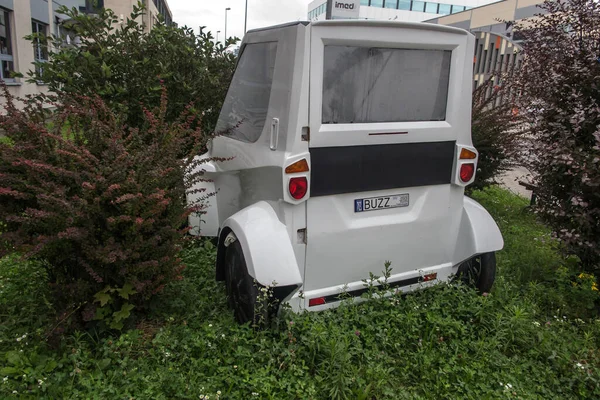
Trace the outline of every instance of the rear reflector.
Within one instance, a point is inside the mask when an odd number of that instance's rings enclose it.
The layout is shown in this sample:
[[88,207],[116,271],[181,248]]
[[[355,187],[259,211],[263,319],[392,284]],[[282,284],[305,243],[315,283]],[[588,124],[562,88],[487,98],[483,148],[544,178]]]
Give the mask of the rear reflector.
[[470,182],[474,175],[475,171],[475,164],[472,163],[462,164],[460,171],[460,177],[463,182],[466,183]]
[[308,163],[306,159],[302,159],[302,160],[296,162],[288,166],[285,170],[286,174],[298,173],[303,172],[308,172],[309,168]]
[[423,282],[427,282],[432,281],[436,279],[437,279],[437,273],[433,273],[431,274],[425,275],[423,278]]
[[298,200],[302,199],[307,193],[308,189],[308,182],[306,177],[299,177],[290,179],[289,188],[290,195],[295,199]]
[[477,158],[477,154],[474,152],[470,150],[463,148],[461,151],[460,155],[460,159],[475,159]]
[[314,298],[309,300],[309,305],[310,307],[315,306],[327,304],[326,303],[325,297],[321,297],[319,298]]

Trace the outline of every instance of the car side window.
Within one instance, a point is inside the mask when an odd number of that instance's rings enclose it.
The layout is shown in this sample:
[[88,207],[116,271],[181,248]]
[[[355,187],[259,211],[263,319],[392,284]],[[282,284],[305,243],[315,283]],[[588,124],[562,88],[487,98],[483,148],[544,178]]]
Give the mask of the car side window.
[[259,139],[263,131],[267,117],[277,50],[277,42],[247,44],[244,48],[230,86],[216,126],[216,133],[244,142],[253,143]]

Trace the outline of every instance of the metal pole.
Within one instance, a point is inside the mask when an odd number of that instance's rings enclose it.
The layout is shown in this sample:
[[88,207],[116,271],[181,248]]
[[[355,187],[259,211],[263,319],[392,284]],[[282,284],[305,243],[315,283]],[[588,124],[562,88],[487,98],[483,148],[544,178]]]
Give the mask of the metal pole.
[[219,42],[218,37],[219,37],[219,33],[222,31],[217,31],[216,40],[217,44]]
[[228,7],[225,10],[225,36],[224,40],[226,44],[227,38],[227,12],[232,9]]
[[245,11],[245,17],[244,34],[245,34],[247,30],[247,24],[248,8],[248,0],[246,0]]

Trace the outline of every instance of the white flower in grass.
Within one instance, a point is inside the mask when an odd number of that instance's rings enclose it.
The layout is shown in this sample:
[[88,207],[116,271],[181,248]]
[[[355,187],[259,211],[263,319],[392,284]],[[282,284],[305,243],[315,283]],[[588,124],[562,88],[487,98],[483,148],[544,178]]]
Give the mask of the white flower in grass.
[[539,322],[535,321],[534,320],[533,325],[536,325],[534,326],[539,327],[541,324]]
[[252,392],[252,396],[256,396],[254,397],[259,396],[259,393],[253,392]]
[[575,367],[581,369],[585,369],[585,366],[582,364],[578,362],[579,363],[576,363]]
[[219,395],[221,395],[221,391],[219,391],[221,390],[217,391],[217,395],[221,396]]

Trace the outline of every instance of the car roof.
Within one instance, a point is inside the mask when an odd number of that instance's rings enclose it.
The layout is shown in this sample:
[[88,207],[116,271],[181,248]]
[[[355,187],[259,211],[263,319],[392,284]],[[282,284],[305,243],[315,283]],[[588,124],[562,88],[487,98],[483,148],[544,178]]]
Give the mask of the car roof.
[[466,35],[470,34],[465,30],[454,27],[436,24],[424,22],[407,22],[379,20],[367,20],[353,19],[343,20],[329,20],[309,22],[307,21],[299,21],[277,25],[250,30],[246,33],[253,33],[290,27],[298,25],[330,26],[351,27],[363,27],[368,28],[379,27],[398,28],[435,31]]

